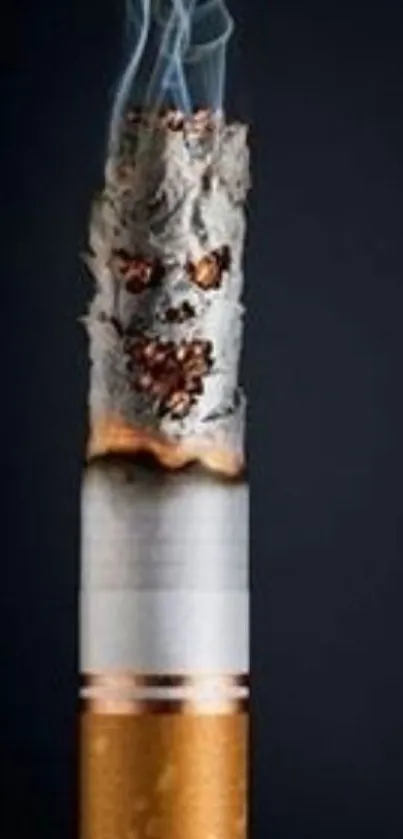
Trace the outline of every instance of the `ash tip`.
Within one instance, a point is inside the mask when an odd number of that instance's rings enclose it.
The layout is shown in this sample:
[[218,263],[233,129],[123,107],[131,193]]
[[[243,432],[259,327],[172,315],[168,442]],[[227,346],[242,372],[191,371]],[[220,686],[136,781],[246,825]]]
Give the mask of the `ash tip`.
[[129,106],[123,118],[123,126],[126,130],[139,127],[163,129],[175,132],[208,133],[218,130],[226,124],[232,127],[244,125],[241,121],[231,119],[227,121],[224,111],[201,107],[197,107],[189,114],[178,109],[164,106],[157,109],[147,109],[141,106]]

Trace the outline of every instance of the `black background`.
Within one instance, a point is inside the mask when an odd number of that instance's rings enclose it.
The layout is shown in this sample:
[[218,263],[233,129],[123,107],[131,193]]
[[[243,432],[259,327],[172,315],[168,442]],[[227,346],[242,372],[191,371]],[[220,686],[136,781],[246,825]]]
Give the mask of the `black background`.
[[[403,838],[403,750],[402,385],[403,260],[402,255],[402,3],[385,0],[374,3],[273,0],[230,3],[239,27],[231,58],[231,101],[252,124],[254,186],[249,211],[245,369],[250,399],[249,438],[252,497],[253,668],[254,692],[252,825],[254,837],[273,839]],[[33,0],[11,6],[3,21],[1,293],[2,442],[1,713],[1,836],[5,839],[66,839],[75,835],[77,618],[80,471],[85,438],[86,342],[77,321],[91,290],[80,263],[91,196],[101,182],[107,120],[120,57],[123,1]]]

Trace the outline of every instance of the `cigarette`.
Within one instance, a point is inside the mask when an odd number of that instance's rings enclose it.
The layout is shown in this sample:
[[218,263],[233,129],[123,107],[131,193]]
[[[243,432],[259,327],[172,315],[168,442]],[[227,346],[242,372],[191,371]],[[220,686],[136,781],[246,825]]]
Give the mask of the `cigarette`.
[[245,398],[237,378],[242,340],[243,249],[245,233],[245,202],[249,184],[249,159],[246,126],[202,110],[189,117],[175,111],[151,115],[138,110],[125,116],[120,143],[107,160],[104,188],[92,211],[88,264],[96,281],[96,291],[85,319],[90,346],[89,434],[82,490],[81,605],[80,609],[81,839],[245,839],[247,830],[249,659],[248,486],[244,454]]

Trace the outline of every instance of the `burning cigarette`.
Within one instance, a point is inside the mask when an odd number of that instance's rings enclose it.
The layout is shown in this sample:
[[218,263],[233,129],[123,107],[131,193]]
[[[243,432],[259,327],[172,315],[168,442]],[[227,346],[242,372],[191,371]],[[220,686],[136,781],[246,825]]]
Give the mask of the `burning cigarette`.
[[82,497],[81,674],[81,839],[246,839],[249,639],[248,634],[248,498],[244,454],[245,400],[237,379],[242,336],[242,260],[245,229],[244,204],[250,181],[246,126],[226,122],[222,114],[210,109],[189,114],[181,110],[126,109],[121,115],[119,142],[112,144],[106,165],[105,186],[92,214],[88,263],[96,280],[96,291],[86,321],[90,342],[91,368],[89,402],[90,430]]

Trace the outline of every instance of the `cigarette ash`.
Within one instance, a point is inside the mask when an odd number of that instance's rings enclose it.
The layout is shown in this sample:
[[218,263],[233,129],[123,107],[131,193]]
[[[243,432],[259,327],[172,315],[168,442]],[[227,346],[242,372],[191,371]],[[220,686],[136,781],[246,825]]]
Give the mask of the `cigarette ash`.
[[199,112],[191,118],[171,111],[148,115],[139,110],[126,116],[119,149],[107,160],[104,190],[95,205],[91,225],[89,266],[97,281],[97,291],[87,318],[92,362],[90,401],[92,417],[113,415],[139,427],[156,429],[171,438],[202,437],[209,443],[224,439],[237,449],[242,448],[245,401],[237,381],[241,346],[243,308],[240,300],[243,282],[242,261],[245,230],[244,203],[249,185],[249,162],[246,127],[240,124],[227,125],[222,118]]

